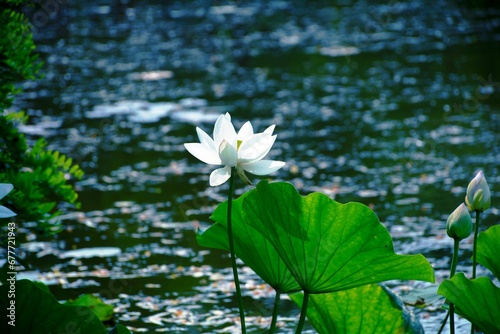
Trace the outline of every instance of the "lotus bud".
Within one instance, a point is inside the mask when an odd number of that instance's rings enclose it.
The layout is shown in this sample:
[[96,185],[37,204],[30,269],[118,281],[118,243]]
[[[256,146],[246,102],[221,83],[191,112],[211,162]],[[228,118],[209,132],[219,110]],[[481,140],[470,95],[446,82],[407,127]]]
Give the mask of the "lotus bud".
[[479,211],[481,212],[488,209],[490,206],[490,191],[484,175],[481,170],[471,181],[468,185],[465,200],[465,202],[470,211]]
[[469,212],[463,202],[459,207],[456,208],[448,218],[446,226],[447,233],[449,237],[460,240],[469,237],[472,232],[473,228],[472,220]]

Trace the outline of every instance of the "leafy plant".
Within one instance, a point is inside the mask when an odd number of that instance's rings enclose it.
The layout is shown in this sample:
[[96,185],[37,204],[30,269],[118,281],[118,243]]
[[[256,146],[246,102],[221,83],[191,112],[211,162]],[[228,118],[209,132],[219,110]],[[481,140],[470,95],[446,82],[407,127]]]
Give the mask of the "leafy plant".
[[[456,312],[471,322],[485,333],[496,333],[500,332],[500,319],[498,315],[500,314],[500,288],[493,284],[489,277],[481,277],[470,280],[462,273],[458,273],[449,280],[444,280],[438,289],[438,293],[446,297],[451,303],[455,304]],[[499,279],[500,267],[500,262],[498,256],[500,249],[500,225],[490,227],[487,231],[480,233],[477,242],[477,262],[490,269]]]
[[[11,0],[5,2],[0,10],[0,65],[0,182],[13,184],[14,190],[3,202],[6,206],[17,213],[17,221],[20,225],[24,222],[36,222],[38,232],[53,234],[59,231],[62,227],[54,219],[61,213],[58,209],[58,205],[64,202],[78,206],[77,195],[73,188],[69,183],[70,178],[78,179],[82,177],[83,173],[78,165],[73,164],[72,160],[56,151],[47,151],[47,143],[44,139],[40,139],[30,148],[24,135],[17,127],[27,121],[27,116],[22,112],[6,111],[12,106],[13,96],[22,90],[15,85],[20,81],[32,79],[36,79],[42,64],[33,52],[35,48],[28,20],[21,12],[20,6],[30,1]],[[2,219],[0,227],[8,222]]]
[[13,96],[22,90],[14,85],[23,80],[35,79],[42,64],[38,59],[37,55],[33,53],[35,46],[32,36],[31,28],[27,19],[20,10],[18,6],[29,1],[18,1],[7,0],[2,3],[2,8],[0,11],[0,43],[0,112],[12,106]]
[[[354,314],[345,314],[332,318],[328,316],[328,307],[334,302],[328,299],[342,294],[326,297],[322,295],[362,287],[345,294],[357,300],[356,291],[371,291],[367,284],[394,279],[414,279],[434,282],[434,272],[427,260],[421,255],[398,255],[394,253],[391,237],[371,209],[360,203],[341,204],[320,193],[312,193],[305,197],[301,196],[291,184],[283,182],[270,183],[262,180],[255,189],[249,191],[233,202],[232,215],[236,254],[280,294],[283,290],[288,293],[299,288],[305,292],[302,307],[317,318],[326,317],[325,321],[339,324]],[[211,217],[216,223],[197,236],[198,242],[204,246],[228,250],[227,232],[227,201],[218,206]],[[316,328],[324,328],[326,322],[312,321]],[[310,309],[307,304],[310,293],[313,305]],[[379,317],[381,322],[392,321],[392,318]],[[369,297],[364,297],[358,303],[368,303]],[[417,332],[418,326],[408,326]],[[368,313],[357,316],[364,319]],[[397,316],[401,317],[401,307]]]
[[[478,234],[480,223],[480,214],[491,206],[491,194],[483,172],[479,171],[468,185],[465,200],[449,217],[446,225],[448,235],[454,239],[454,248],[449,280],[443,280],[438,289],[438,293],[447,298],[443,307],[448,309],[448,313],[444,319],[438,334],[441,333],[449,316],[450,320],[450,333],[454,334],[454,311],[472,322],[471,333],[474,333],[474,326],[480,328],[486,333],[500,333],[500,321],[497,320],[500,313],[500,288],[494,285],[490,278],[486,277],[476,278],[476,272],[477,262],[490,269],[499,279],[500,267],[500,262],[497,255],[500,250],[500,226],[492,226],[485,232]],[[466,206],[471,211],[475,212],[476,220],[474,227],[472,266],[472,280],[467,279],[463,273],[455,274],[460,239],[468,237],[472,230],[472,221]]]
[[[47,142],[40,138],[30,150],[26,144],[25,136],[18,130],[13,122],[7,117],[0,116],[0,182],[11,183],[14,187],[13,191],[5,198],[3,203],[17,213],[21,220],[38,222],[37,228],[41,232],[50,234],[60,232],[61,226],[53,219],[62,213],[57,210],[57,203],[66,202],[80,207],[77,201],[78,195],[68,181],[71,177],[79,179],[84,175],[78,165],[74,165],[71,159],[56,151],[46,151]],[[4,220],[0,223],[7,224]]]
[[[15,298],[0,298],[0,306],[2,313],[1,332],[5,334],[23,333],[24,334],[38,334],[70,332],[75,333],[88,333],[99,334],[108,332],[100,320],[90,308],[85,306],[72,306],[60,304],[51,293],[41,288],[29,280],[19,280],[7,285],[0,286],[0,295],[7,296],[12,289],[11,284],[14,284]],[[130,333],[127,328],[122,325],[119,325],[108,333]]]

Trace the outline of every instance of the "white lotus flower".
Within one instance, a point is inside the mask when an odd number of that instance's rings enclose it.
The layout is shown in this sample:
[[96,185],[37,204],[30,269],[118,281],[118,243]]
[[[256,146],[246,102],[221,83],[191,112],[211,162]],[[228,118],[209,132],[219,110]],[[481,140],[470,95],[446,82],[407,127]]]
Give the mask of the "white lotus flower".
[[219,116],[215,124],[213,134],[213,139],[205,132],[197,127],[196,130],[201,143],[188,143],[184,144],[185,148],[194,156],[203,162],[212,165],[223,165],[224,167],[214,170],[210,176],[210,186],[216,186],[221,185],[229,179],[231,175],[231,168],[236,167],[238,174],[246,183],[251,184],[245,172],[257,175],[267,175],[279,169],[285,165],[285,162],[270,160],[262,160],[270,150],[276,138],[273,132],[275,125],[271,125],[262,133],[254,133],[253,128],[250,122],[246,122],[236,134],[229,112],[224,115]]
[[[1,199],[5,196],[13,189],[13,185],[11,184],[4,183],[0,183],[0,199]],[[0,218],[9,218],[17,215],[15,213],[9,209],[1,205],[0,206]]]

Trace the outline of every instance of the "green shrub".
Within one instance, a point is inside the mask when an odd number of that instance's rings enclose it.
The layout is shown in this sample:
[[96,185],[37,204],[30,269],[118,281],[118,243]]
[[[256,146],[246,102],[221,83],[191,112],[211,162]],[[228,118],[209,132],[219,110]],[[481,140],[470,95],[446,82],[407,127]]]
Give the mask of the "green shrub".
[[[61,229],[60,224],[53,219],[62,213],[58,210],[58,205],[64,202],[78,206],[77,194],[68,181],[74,178],[78,179],[82,177],[83,173],[78,165],[73,164],[72,159],[65,156],[56,151],[48,151],[46,139],[40,139],[30,148],[24,135],[17,127],[27,121],[27,116],[21,111],[7,110],[12,107],[13,97],[22,90],[15,85],[24,80],[37,79],[42,64],[34,53],[35,46],[28,21],[21,11],[21,5],[30,3],[27,1],[2,1],[2,7],[0,11],[0,56],[0,182],[13,184],[14,190],[2,200],[2,204],[8,207],[18,214],[17,221],[20,225],[25,222],[36,222],[37,232],[56,233]],[[8,220],[0,221],[2,227]]]

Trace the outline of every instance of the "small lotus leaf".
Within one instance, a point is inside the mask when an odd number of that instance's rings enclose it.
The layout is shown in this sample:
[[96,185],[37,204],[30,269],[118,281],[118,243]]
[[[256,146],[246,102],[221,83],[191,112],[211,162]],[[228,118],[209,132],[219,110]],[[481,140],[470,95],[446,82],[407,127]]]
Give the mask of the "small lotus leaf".
[[499,256],[500,252],[500,225],[496,225],[489,228],[484,232],[480,233],[477,240],[477,262],[489,269],[500,280],[500,260]]
[[463,273],[458,273],[449,280],[444,280],[439,287],[438,292],[447,298],[451,303],[455,304],[455,312],[470,321],[486,334],[491,333],[500,333],[500,288],[494,285],[490,278],[486,277],[482,277],[471,280],[467,279]]
[[[355,288],[331,293],[309,295],[307,317],[309,321],[320,334],[339,334],[362,333],[366,334],[387,333],[417,334],[424,333],[422,326],[410,311],[406,309],[399,298],[382,284],[370,284]],[[302,305],[302,293],[296,293],[289,297],[300,306]]]

